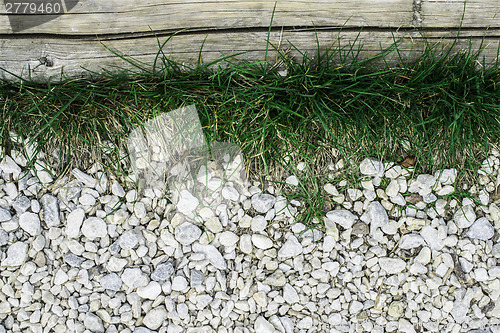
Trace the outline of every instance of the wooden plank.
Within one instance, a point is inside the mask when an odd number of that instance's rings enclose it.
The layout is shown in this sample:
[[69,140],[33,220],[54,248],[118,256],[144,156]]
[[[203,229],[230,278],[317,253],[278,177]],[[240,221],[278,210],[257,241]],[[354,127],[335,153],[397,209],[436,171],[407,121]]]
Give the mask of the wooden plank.
[[[138,70],[134,66],[117,57],[95,38],[80,39],[42,38],[35,39],[23,38],[0,39],[0,68],[0,79],[16,79],[8,71],[23,78],[31,76],[33,80],[42,82],[59,80],[62,72],[65,77],[96,77],[82,69],[103,73],[103,67],[115,73],[122,71],[118,67],[129,70]],[[175,36],[165,45],[163,52],[173,60],[190,64],[197,64],[198,53],[203,43],[202,59],[205,64],[221,58],[243,52],[248,52],[237,57],[240,61],[264,60],[267,32],[249,32],[241,31],[230,33],[188,34]],[[340,36],[341,45],[347,47],[352,44],[355,50],[362,42],[363,46],[360,58],[367,58],[375,55],[394,42],[392,32],[366,31],[359,34],[355,31],[344,31],[318,30],[317,34],[321,51],[336,45]],[[109,48],[122,55],[132,57],[137,61],[148,64],[141,66],[152,67],[158,52],[158,40],[154,37],[111,39],[101,41]],[[290,50],[289,55],[300,62],[301,56],[290,46],[290,41],[300,50],[314,56],[317,51],[316,37],[312,29],[273,31],[269,41],[283,50]],[[414,32],[400,32],[393,35],[397,38],[402,37],[401,54],[405,57],[410,57],[423,49],[424,43],[421,34]],[[498,60],[497,50],[499,37],[499,31],[489,31],[484,41],[485,47],[483,54],[488,66]],[[478,49],[484,32],[482,30],[463,32],[456,47],[467,48],[469,44],[468,38],[472,38],[472,49]],[[457,32],[426,32],[424,36],[436,41],[441,39],[450,44]],[[272,64],[278,60],[276,52],[270,47],[268,59]],[[41,64],[40,57],[47,57],[51,66]],[[396,64],[400,61],[395,53],[390,64]],[[161,37],[160,42],[165,41],[167,37]],[[162,66],[159,61],[156,66]],[[413,52],[409,51],[413,46]]]
[[[70,11],[60,16],[53,16],[53,20],[34,27],[33,20],[48,19],[40,15],[16,16],[17,25],[24,23],[25,27],[33,26],[18,33],[32,33],[75,35],[115,34],[160,31],[175,31],[185,28],[200,30],[269,27],[274,5],[276,4],[273,26],[298,27],[304,26],[333,27],[358,27],[362,26],[385,27],[411,27],[413,16],[413,0],[282,0],[249,0],[245,1],[229,0],[202,1],[198,0],[169,1],[163,0],[108,0],[106,1],[81,1]],[[4,3],[0,1],[0,34],[11,34],[12,30]]]
[[462,27],[479,28],[500,28],[500,0],[467,0],[464,13],[464,0],[421,0],[421,8],[419,8],[421,16],[421,27],[431,28],[456,28],[460,26],[463,13],[464,15],[462,25]]

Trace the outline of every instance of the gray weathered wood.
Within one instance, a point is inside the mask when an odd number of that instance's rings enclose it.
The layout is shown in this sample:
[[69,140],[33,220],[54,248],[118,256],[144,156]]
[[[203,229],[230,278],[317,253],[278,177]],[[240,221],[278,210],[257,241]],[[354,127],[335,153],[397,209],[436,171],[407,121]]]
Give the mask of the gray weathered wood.
[[462,23],[462,27],[466,28],[470,27],[475,28],[500,28],[500,0],[467,0],[464,13],[464,0],[422,0],[420,10],[422,18],[421,27],[446,28],[458,28]]
[[[277,1],[272,0],[251,1],[220,0],[207,2],[199,0],[185,0],[181,1],[151,0],[140,1],[132,0],[109,0],[105,1],[80,1],[73,10],[45,24],[23,31],[21,33],[49,33],[77,35],[111,34],[115,33],[161,31],[176,31],[183,28],[202,29],[252,28],[269,26],[276,1],[273,26],[322,26],[339,27],[345,24],[349,27],[371,26],[384,27],[401,27],[411,25],[413,5],[411,0],[334,0],[284,0]],[[0,34],[12,32],[7,18],[0,6]],[[30,20],[36,18],[31,15]]]
[[[119,73],[119,67],[127,70],[138,69],[121,59],[105,48],[102,43],[121,55],[130,56],[150,67],[155,60],[158,49],[157,35],[162,43],[174,32],[185,29],[182,33],[173,37],[165,47],[164,52],[174,60],[192,65],[196,64],[199,52],[205,38],[201,59],[206,63],[242,52],[247,52],[237,57],[241,61],[263,61],[265,55],[267,32],[275,3],[276,7],[270,41],[285,50],[290,49],[289,55],[300,61],[300,54],[291,48],[289,41],[302,51],[313,53],[317,51],[315,28],[322,51],[336,41],[340,30],[340,45],[346,47],[358,37],[356,47],[362,43],[361,59],[373,56],[392,44],[394,31],[396,37],[404,37],[402,48],[413,48],[414,52],[421,52],[424,47],[423,36],[435,41],[442,39],[446,42],[454,40],[460,24],[464,0],[260,0],[219,0],[208,2],[197,0],[172,1],[162,0],[133,1],[129,0],[81,1],[67,13],[38,26],[14,32],[5,13],[4,2],[0,2],[0,68],[0,79],[12,79],[17,75],[24,78],[31,77],[37,81],[59,80],[62,72],[67,78],[92,76],[84,68],[101,74],[106,70]],[[500,38],[500,0],[468,0],[460,38],[456,47],[468,48],[468,37],[472,38],[472,49],[477,50],[481,44],[481,37],[485,35],[483,55],[488,66],[498,61],[497,49]],[[277,56],[271,48],[268,60],[272,62]],[[408,58],[410,51],[402,49],[400,55]],[[49,59],[49,66],[40,62],[41,57]],[[396,56],[391,59],[391,64],[396,64],[398,60]],[[36,21],[37,15],[26,18]],[[361,28],[365,29],[357,36]]]
[[[124,69],[138,72],[137,68],[114,55],[110,50],[113,50],[123,56],[134,58],[136,62],[142,62],[141,66],[151,70],[158,52],[158,40],[152,36],[138,39],[115,39],[100,41],[93,39],[81,40],[71,40],[50,38],[34,39],[15,39],[0,41],[0,46],[3,51],[0,55],[0,66],[26,78],[30,75],[36,81],[58,80],[62,70],[65,77],[92,77],[91,73],[83,70],[85,68],[94,72],[102,73],[104,68],[116,74]],[[164,46],[163,51],[170,59],[192,65],[198,62],[198,54],[203,43],[202,62],[208,63],[221,58],[243,52],[248,52],[235,58],[248,61],[263,60],[265,55],[267,32],[235,32],[231,33],[219,33],[176,35]],[[319,30],[317,35],[322,52],[328,47],[336,47],[339,36],[341,45],[347,49],[350,44],[354,45],[354,51],[363,43],[361,59],[377,55],[381,50],[390,46],[394,41],[391,32],[369,31],[359,33],[352,31],[331,31]],[[271,32],[270,42],[284,51],[288,50],[290,56],[300,61],[302,56],[291,47],[290,42],[303,52],[307,52],[314,57],[317,51],[315,32],[311,29]],[[423,47],[424,43],[421,34],[414,32],[399,32],[394,35],[395,38],[405,37],[400,46],[402,56],[406,58],[416,55]],[[498,35],[490,32],[484,42],[485,49],[483,53],[487,66],[497,61]],[[467,38],[471,37],[473,50],[479,48],[483,31],[463,32],[457,44],[457,48],[465,49],[469,46]],[[423,35],[431,40],[441,40],[444,45],[451,45],[455,35],[451,32],[429,32]],[[269,46],[268,60],[273,63],[279,61],[277,53]],[[40,57],[45,57],[53,63],[52,68],[40,64]],[[12,75],[0,70],[0,78],[13,79]],[[393,66],[399,62],[398,55],[394,54],[390,62]],[[168,37],[160,37],[160,44]],[[158,60],[157,65],[159,69],[163,64]],[[216,66],[225,64],[220,62]]]

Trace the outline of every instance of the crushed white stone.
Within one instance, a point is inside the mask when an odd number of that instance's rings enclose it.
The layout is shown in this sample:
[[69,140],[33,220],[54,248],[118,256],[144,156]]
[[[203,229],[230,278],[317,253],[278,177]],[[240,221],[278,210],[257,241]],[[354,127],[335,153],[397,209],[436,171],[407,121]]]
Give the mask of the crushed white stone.
[[[479,183],[463,186],[456,183],[458,170],[450,169],[426,175],[412,175],[412,169],[370,158],[363,160],[359,166],[360,184],[350,185],[346,180],[323,185],[326,194],[331,201],[325,202],[325,215],[313,217],[311,229],[304,225],[297,213],[308,204],[295,199],[290,202],[271,183],[264,189],[258,180],[248,182],[242,178],[241,155],[212,153],[217,160],[191,172],[182,169],[189,163],[180,161],[173,172],[168,200],[162,187],[133,189],[135,182],[125,183],[106,174],[98,163],[85,172],[75,168],[70,176],[53,181],[46,163],[38,159],[38,171],[47,170],[40,180],[26,169],[28,164],[21,151],[0,160],[0,332],[34,331],[75,332],[239,332],[456,332],[494,332],[500,316],[500,243],[497,236],[500,223],[497,193],[500,185],[500,153],[493,149],[478,171]],[[171,155],[154,144],[145,153],[152,156],[157,171],[164,169]],[[448,196],[462,188],[476,194],[482,205],[468,198],[458,200]],[[332,181],[347,165],[341,160],[327,165]],[[285,178],[285,189],[298,185],[298,175]],[[136,180],[144,174],[127,177]],[[306,170],[303,162],[296,169]]]

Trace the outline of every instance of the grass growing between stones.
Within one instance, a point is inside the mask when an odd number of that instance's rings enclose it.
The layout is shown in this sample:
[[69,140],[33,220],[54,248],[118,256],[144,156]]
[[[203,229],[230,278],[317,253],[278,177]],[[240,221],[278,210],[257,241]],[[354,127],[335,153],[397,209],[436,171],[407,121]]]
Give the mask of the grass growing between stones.
[[[388,161],[404,162],[405,158],[413,159],[414,173],[429,173],[444,167],[457,167],[464,182],[471,180],[491,145],[498,145],[500,136],[500,70],[498,63],[490,68],[481,67],[479,55],[468,50],[456,53],[450,51],[440,52],[438,43],[411,63],[402,61],[400,67],[378,69],[368,60],[359,59],[353,47],[346,52],[351,55],[338,61],[341,50],[329,50],[314,57],[304,54],[302,62],[295,62],[282,53],[280,57],[287,69],[287,76],[261,63],[234,64],[218,71],[211,70],[216,64],[201,65],[192,68],[164,59],[165,69],[151,71],[143,70],[140,76],[107,75],[98,81],[72,80],[56,84],[0,82],[0,108],[2,115],[0,130],[0,144],[7,152],[29,138],[28,153],[34,156],[39,150],[52,157],[54,176],[65,174],[75,166],[85,170],[95,162],[100,162],[111,172],[123,178],[129,169],[126,148],[128,134],[135,127],[156,116],[184,105],[196,104],[207,141],[228,141],[238,145],[246,158],[252,178],[260,178],[262,182],[275,181],[277,190],[283,190],[289,199],[304,200],[300,219],[309,226],[322,222],[321,216],[335,205],[335,201],[324,194],[324,182],[333,182],[345,188],[359,184],[356,172],[351,172],[361,159],[371,156]],[[383,53],[373,59],[398,55],[396,42],[392,51]],[[298,186],[285,184],[284,179],[291,175],[297,176]],[[221,58],[220,62],[235,60],[231,58]],[[304,167],[297,168],[301,161]]]

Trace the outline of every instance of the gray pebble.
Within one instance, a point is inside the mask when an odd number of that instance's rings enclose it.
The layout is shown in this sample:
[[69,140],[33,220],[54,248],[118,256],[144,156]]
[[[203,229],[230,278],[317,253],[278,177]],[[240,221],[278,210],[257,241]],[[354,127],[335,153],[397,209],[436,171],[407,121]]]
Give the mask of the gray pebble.
[[151,275],[151,279],[155,281],[159,281],[163,282],[170,278],[174,271],[174,268],[172,264],[173,263],[167,262],[158,265]]
[[56,226],[60,224],[59,211],[59,207],[58,203],[57,198],[49,194],[45,194],[40,200],[42,208],[43,214],[43,218],[45,222],[48,227],[52,227]]

